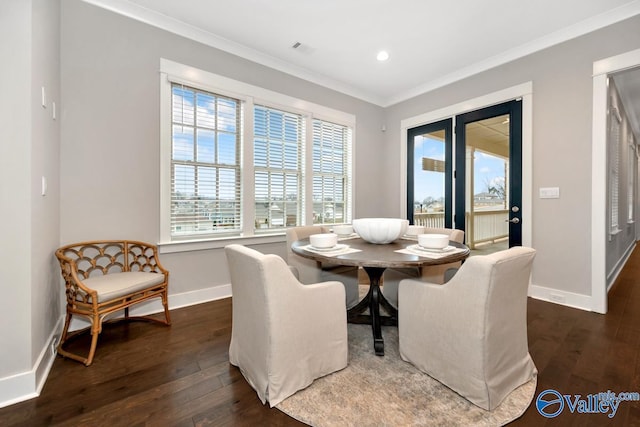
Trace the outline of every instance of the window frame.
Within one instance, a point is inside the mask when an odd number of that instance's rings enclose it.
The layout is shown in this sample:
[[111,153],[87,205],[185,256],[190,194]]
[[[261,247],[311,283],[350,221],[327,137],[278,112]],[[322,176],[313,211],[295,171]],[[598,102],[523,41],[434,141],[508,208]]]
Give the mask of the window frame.
[[636,182],[638,158],[638,150],[633,133],[629,131],[628,138],[628,154],[627,158],[628,162],[627,171],[627,224],[632,224],[635,222],[636,208],[635,206],[636,202]]
[[620,171],[621,167],[620,160],[621,159],[620,152],[622,132],[622,119],[612,97],[609,112],[610,125],[609,132],[609,157],[608,161],[609,173],[609,194],[608,198],[609,230],[609,238],[621,232],[620,223],[620,201]]
[[[258,218],[257,208],[258,204],[255,197],[253,201],[253,206],[256,211],[254,217],[255,224],[254,234],[270,233],[279,230],[285,230],[287,226],[287,204],[285,190],[287,180],[295,176],[298,199],[296,201],[295,218],[304,221],[304,198],[305,190],[304,181],[306,170],[304,159],[305,155],[305,144],[307,136],[305,128],[308,120],[303,114],[280,108],[254,103],[253,108],[254,128],[256,121],[256,112],[261,109],[264,113],[264,135],[257,135],[254,129],[252,153],[254,172],[254,186],[257,182],[257,177],[260,172],[269,182],[275,177],[282,176],[283,180],[280,188],[269,185],[266,188],[268,193],[282,189],[284,198],[279,202],[269,199],[265,202],[283,212],[283,226],[271,223],[273,218],[269,211],[265,219],[266,228],[261,227],[262,218]],[[294,142],[290,139],[286,139],[284,128],[281,140],[270,133],[276,129],[271,126],[271,115],[283,114],[283,124],[287,121],[285,117],[294,118],[296,123],[296,136],[295,141],[297,170],[287,167],[285,142]],[[265,155],[263,165],[256,165],[256,150],[255,143],[258,139],[264,142]],[[279,159],[271,154],[271,148],[282,148],[282,155]],[[254,187],[254,194],[258,194],[261,190]],[[281,166],[272,165],[281,160]]]
[[[217,196],[219,191],[228,191],[232,189],[225,185],[228,181],[222,178],[232,172],[233,181],[234,207],[241,202],[241,164],[240,160],[241,132],[240,128],[242,101],[179,83],[171,82],[173,99],[176,95],[176,89],[180,92],[179,97],[183,100],[181,117],[175,121],[176,104],[172,101],[172,140],[171,177],[172,187],[189,184],[190,178],[179,180],[177,169],[192,170],[193,174],[192,203],[195,207],[193,220],[184,222],[188,226],[194,226],[198,229],[202,221],[210,212],[202,212],[203,206],[214,204],[220,209],[222,199],[208,195],[213,187]],[[187,233],[179,233],[179,220],[171,234],[176,241],[185,240],[181,235],[201,239],[237,234],[240,224],[240,212],[233,209],[232,229],[214,227],[210,230]],[[220,116],[217,111],[220,106],[230,102],[234,104],[235,127],[233,133],[221,128]],[[219,156],[221,147],[219,137],[226,134],[233,136],[233,162],[221,161]],[[178,151],[180,155],[176,159],[175,134],[176,128],[181,128],[183,136],[185,128],[190,130],[191,138],[186,148],[190,148],[190,153],[183,150]],[[214,124],[207,123],[206,115],[199,112],[199,100],[203,97],[211,97],[216,109]],[[200,157],[200,142],[205,142],[199,137],[204,132],[210,132],[214,150],[212,158]],[[184,93],[193,93],[193,106],[185,113]],[[215,171],[211,177],[204,174],[206,170]],[[189,111],[192,115],[192,121],[185,121],[184,116],[190,117]],[[172,212],[172,216],[175,221],[176,213]],[[172,194],[172,203],[176,195]],[[209,223],[210,218],[203,222]],[[223,208],[222,212],[229,211]]]
[[[310,120],[311,132],[311,142],[309,146],[311,150],[308,156],[313,161],[309,170],[310,179],[313,190],[307,194],[313,199],[310,204],[312,208],[318,203],[315,191],[317,178],[321,181],[320,187],[324,189],[324,181],[337,181],[341,180],[352,181],[353,175],[352,163],[353,159],[353,144],[352,129],[341,124],[315,119]],[[332,135],[336,132],[336,128],[344,128],[338,129],[341,136],[340,140],[346,140],[347,144],[342,147],[342,161],[343,170],[339,173],[335,171],[335,163],[331,162],[332,171],[323,170],[324,166],[323,161],[324,154],[331,153],[332,159],[337,151],[332,148],[327,149],[323,147],[327,143],[333,145],[336,141],[331,135],[328,140],[325,136],[325,132],[328,128]],[[350,188],[347,186],[340,202],[344,207],[342,214],[343,222],[335,221],[335,215],[332,222],[315,221],[316,214],[322,217],[324,212],[312,212],[312,225],[326,225],[347,223],[351,223],[353,216],[353,210],[349,208],[353,205],[353,187]],[[320,167],[316,168],[313,162],[316,156],[316,149],[318,149],[320,154]],[[320,210],[322,210],[327,200],[323,197],[320,202],[322,206]],[[316,123],[319,122],[320,134],[316,135]],[[332,200],[333,209],[334,215],[336,201]],[[328,194],[322,191],[322,196]],[[319,142],[319,146],[316,146],[316,142]]]
[[[254,128],[253,117],[254,105],[261,105],[302,115],[306,121],[303,164],[306,172],[302,181],[303,191],[302,224],[313,224],[312,187],[312,160],[310,155],[313,143],[312,134],[312,120],[317,119],[345,126],[351,130],[351,155],[349,167],[351,172],[349,218],[353,218],[353,209],[355,205],[355,160],[356,122],[355,115],[209,72],[163,58],[160,58],[160,230],[160,238],[158,245],[161,253],[181,252],[217,248],[221,248],[230,243],[253,244],[283,242],[286,228],[256,232],[255,225],[253,148]],[[170,225],[171,221],[171,165],[172,161],[171,102],[171,83],[178,83],[212,93],[237,99],[242,102],[240,125],[241,139],[240,155],[241,181],[241,230],[239,234],[200,238],[172,240]]]

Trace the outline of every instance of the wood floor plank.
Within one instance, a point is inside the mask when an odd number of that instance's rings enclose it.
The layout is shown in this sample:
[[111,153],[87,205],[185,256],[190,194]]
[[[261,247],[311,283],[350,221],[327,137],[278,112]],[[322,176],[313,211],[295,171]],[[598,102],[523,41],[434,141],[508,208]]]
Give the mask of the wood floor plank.
[[[231,300],[225,299],[171,311],[173,326],[167,327],[146,322],[108,324],[101,335],[93,366],[87,368],[73,361],[57,357],[40,397],[0,409],[0,426],[205,426],[299,426],[303,424],[262,403],[236,367],[228,364],[228,349],[231,332]],[[528,328],[530,352],[539,371],[537,393],[550,388],[565,394],[593,394],[610,390],[617,392],[640,392],[640,249],[636,249],[609,293],[609,313],[602,315],[532,299],[528,300]],[[533,404],[512,426],[584,426],[609,425],[640,426],[640,402],[622,402],[615,417],[611,420],[602,414],[573,414],[566,410],[556,418],[548,420],[540,415]],[[71,348],[79,350],[88,348],[88,335],[72,343]]]

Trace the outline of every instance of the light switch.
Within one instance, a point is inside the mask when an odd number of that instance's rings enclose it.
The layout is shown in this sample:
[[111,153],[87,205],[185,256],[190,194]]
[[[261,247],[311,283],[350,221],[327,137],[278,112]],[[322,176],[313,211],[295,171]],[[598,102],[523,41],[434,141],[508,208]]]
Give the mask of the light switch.
[[545,198],[549,199],[550,198],[559,198],[559,187],[547,187],[543,188],[539,188],[539,196],[541,199]]
[[41,91],[41,103],[43,108],[46,108],[46,91],[44,86],[42,86]]
[[47,181],[46,177],[42,176],[41,183],[41,194],[42,196],[46,196],[47,188]]

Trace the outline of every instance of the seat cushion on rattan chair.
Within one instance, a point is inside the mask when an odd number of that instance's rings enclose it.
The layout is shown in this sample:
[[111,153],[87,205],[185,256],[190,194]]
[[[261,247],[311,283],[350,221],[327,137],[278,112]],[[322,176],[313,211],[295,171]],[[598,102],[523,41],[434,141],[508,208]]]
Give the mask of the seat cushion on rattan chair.
[[90,288],[96,290],[98,294],[98,302],[102,302],[112,300],[155,285],[162,284],[166,277],[162,274],[147,272],[141,272],[130,272],[112,273],[104,275],[92,277],[84,280],[83,283]]

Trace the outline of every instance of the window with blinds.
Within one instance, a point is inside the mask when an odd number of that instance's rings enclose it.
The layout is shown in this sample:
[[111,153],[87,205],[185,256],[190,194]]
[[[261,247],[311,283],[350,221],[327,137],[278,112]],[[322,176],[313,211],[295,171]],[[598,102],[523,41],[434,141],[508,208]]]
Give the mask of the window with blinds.
[[280,241],[286,227],[325,223],[350,223],[352,215],[352,145],[356,119],[354,115],[161,58],[160,65],[160,244],[163,251],[174,252],[224,247],[228,239],[249,244]]
[[325,121],[313,119],[313,146],[312,150],[313,164],[312,182],[313,216],[313,224],[321,224],[346,223],[351,221],[350,213],[351,197],[351,129],[346,126]]
[[611,127],[609,146],[609,202],[610,224],[610,233],[615,234],[620,230],[619,225],[619,189],[620,183],[619,179],[620,169],[620,127],[622,119],[616,107],[612,107],[610,110],[612,114],[610,119]]
[[267,229],[281,229],[286,227],[299,225],[302,212],[303,184],[302,186],[303,166],[302,157],[305,133],[303,116],[296,114],[260,105],[254,105],[254,137],[253,141],[255,188],[255,226],[256,230]]
[[179,237],[236,232],[241,229],[240,128],[241,104],[239,100],[219,95],[179,84],[173,83],[171,87],[171,119],[172,123],[171,140],[171,199],[170,224],[172,237]]
[[637,147],[635,144],[634,138],[631,132],[628,137],[628,153],[627,157],[628,161],[627,178],[627,220],[629,224],[635,221],[635,177],[637,173]]

